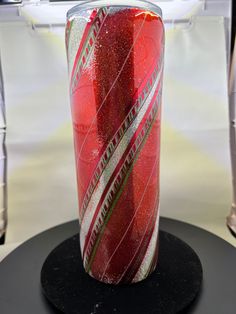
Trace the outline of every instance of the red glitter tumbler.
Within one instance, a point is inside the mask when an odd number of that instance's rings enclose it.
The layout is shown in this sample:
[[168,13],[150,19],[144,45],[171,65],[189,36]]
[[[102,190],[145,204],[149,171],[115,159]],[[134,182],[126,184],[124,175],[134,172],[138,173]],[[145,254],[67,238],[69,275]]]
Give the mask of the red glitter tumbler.
[[71,9],[67,14],[66,43],[70,80],[70,93],[74,138],[79,205],[80,243],[84,267],[91,276],[103,282],[113,284],[130,284],[144,279],[155,269],[158,256],[159,188],[160,126],[163,63],[164,41],[164,31],[160,8],[145,1],[129,1],[121,0],[105,1],[101,0],[83,3]]

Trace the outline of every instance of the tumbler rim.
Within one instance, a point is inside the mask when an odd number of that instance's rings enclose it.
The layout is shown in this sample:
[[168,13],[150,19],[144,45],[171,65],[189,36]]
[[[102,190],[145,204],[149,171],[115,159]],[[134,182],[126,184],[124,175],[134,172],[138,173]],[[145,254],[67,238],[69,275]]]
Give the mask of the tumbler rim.
[[69,20],[71,16],[72,16],[79,12],[83,9],[87,9],[100,7],[107,6],[117,7],[136,8],[148,9],[148,10],[152,11],[162,18],[162,12],[161,8],[157,5],[148,1],[144,0],[130,0],[127,4],[127,0],[113,0],[112,2],[107,0],[95,0],[93,1],[84,1],[81,3],[76,5],[70,9],[68,11],[66,17],[67,15],[67,20]]

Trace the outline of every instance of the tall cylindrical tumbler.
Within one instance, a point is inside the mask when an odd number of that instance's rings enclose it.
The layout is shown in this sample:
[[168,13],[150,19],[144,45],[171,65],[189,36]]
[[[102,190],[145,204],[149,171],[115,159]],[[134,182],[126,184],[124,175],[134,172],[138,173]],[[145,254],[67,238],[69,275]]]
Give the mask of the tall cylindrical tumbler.
[[66,42],[70,80],[70,91],[74,138],[79,206],[80,234],[80,245],[85,271],[98,280],[113,284],[133,283],[144,279],[155,269],[158,255],[159,184],[160,125],[163,63],[164,33],[160,8],[145,1],[106,1],[100,0],[86,2],[71,9],[67,15]]

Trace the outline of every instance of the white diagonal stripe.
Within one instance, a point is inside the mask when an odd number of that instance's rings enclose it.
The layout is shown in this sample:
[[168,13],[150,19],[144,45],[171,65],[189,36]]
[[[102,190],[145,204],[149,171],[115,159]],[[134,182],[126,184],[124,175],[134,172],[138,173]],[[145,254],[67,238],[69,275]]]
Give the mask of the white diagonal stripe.
[[70,32],[68,36],[69,36],[68,45],[68,57],[69,69],[69,73],[71,76],[73,66],[75,61],[76,55],[79,48],[81,42],[82,36],[84,32],[87,22],[85,19],[81,19],[75,18],[70,22],[74,24],[72,24]]
[[142,263],[139,269],[132,282],[137,282],[145,278],[148,274],[149,273],[147,273],[151,263],[156,250],[159,226],[159,219],[160,215],[159,208],[158,209],[158,215],[156,221],[155,228],[150,242]]
[[[74,73],[72,77],[71,85],[72,89],[72,93],[74,93],[77,88],[77,87],[79,79],[79,76],[77,79],[77,74],[80,73],[80,77],[81,76],[81,72],[79,72],[79,70],[80,66],[83,66],[83,68],[87,68],[85,67],[87,66],[95,46],[95,44],[107,16],[108,16],[109,10],[108,8],[108,12],[106,7],[105,7],[106,8],[99,9],[95,18],[94,19],[95,23],[92,25],[81,52],[76,65]],[[97,30],[97,34],[95,36],[93,32],[97,27],[96,23],[97,19],[100,19],[101,23],[101,24]],[[90,47],[89,54],[87,56],[85,52],[87,47]],[[89,41],[92,37],[93,41],[92,47],[91,48],[89,42]],[[85,64],[82,63],[82,60],[84,56],[86,60]],[[101,17],[100,15],[104,12],[105,16]]]

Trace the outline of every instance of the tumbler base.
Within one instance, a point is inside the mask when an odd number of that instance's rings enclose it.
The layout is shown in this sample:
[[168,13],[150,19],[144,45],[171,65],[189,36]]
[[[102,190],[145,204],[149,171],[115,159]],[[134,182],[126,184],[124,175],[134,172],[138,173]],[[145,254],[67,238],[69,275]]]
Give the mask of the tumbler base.
[[196,253],[184,242],[175,236],[160,230],[159,237],[160,244],[159,251],[159,258],[156,270],[146,279],[136,284],[115,286],[102,283],[92,278],[84,272],[79,246],[79,235],[76,235],[64,241],[51,252],[47,258],[41,270],[41,283],[43,291],[46,297],[56,308],[65,313],[96,314],[102,313],[103,314],[119,313],[126,314],[134,313],[138,314],[161,313],[176,313],[183,310],[191,304],[198,294],[201,287],[202,277],[202,268],[201,263]]

